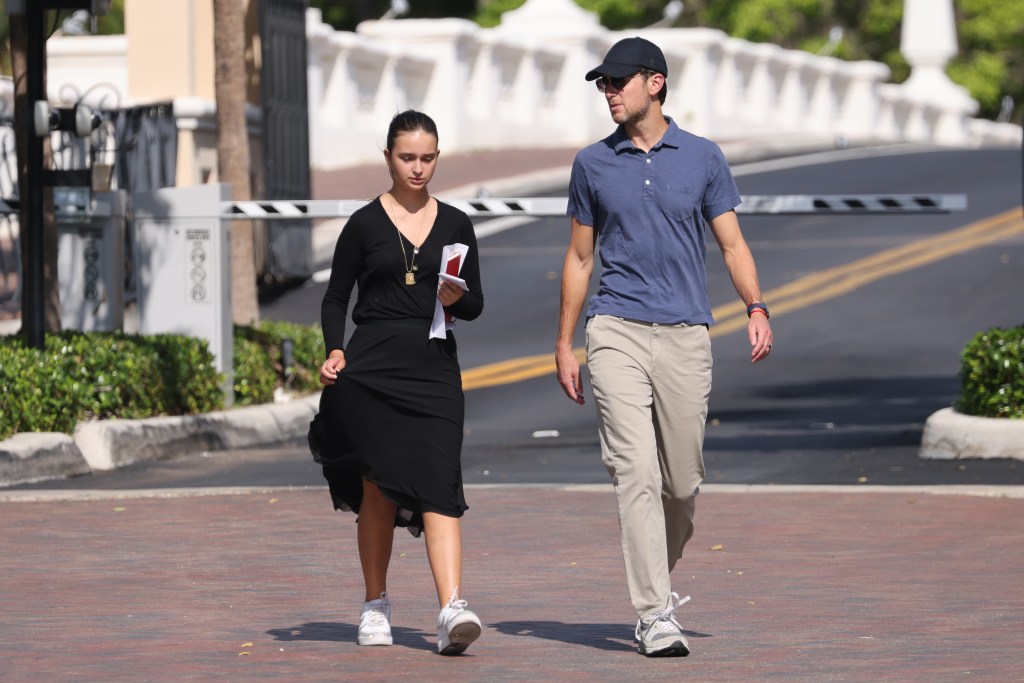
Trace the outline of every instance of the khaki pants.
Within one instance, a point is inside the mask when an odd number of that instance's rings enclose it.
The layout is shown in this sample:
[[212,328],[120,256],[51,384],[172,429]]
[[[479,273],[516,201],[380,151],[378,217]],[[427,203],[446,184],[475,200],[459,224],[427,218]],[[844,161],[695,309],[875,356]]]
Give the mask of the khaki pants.
[[586,326],[588,363],[599,420],[603,462],[612,478],[616,494],[626,576],[632,602],[640,618],[665,607],[671,588],[670,573],[693,532],[695,497],[705,472],[702,451],[712,370],[711,344],[707,327],[645,323],[600,314],[590,319]]

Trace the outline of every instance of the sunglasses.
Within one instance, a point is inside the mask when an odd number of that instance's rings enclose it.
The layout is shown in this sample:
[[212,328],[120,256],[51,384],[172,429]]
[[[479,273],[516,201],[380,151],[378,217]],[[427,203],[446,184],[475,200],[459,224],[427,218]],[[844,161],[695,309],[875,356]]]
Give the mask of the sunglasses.
[[621,77],[613,77],[602,75],[596,80],[595,84],[600,93],[604,93],[610,87],[617,91],[621,91],[629,81],[641,72],[637,71],[627,76]]

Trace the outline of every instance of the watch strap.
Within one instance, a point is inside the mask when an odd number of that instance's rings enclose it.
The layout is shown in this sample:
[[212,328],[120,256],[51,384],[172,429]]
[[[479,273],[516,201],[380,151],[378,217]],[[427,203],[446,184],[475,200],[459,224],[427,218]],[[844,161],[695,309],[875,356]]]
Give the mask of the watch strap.
[[761,310],[767,318],[770,318],[767,305],[762,302],[756,302],[749,304],[746,308],[746,312],[749,318],[755,310]]

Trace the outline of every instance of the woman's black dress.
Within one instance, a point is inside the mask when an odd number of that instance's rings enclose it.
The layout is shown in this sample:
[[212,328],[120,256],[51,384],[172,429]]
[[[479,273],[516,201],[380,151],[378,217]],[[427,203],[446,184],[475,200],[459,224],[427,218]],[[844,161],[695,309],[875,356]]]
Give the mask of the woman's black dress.
[[[321,314],[326,350],[344,349],[346,364],[334,385],[325,387],[310,436],[311,449],[322,467],[336,509],[359,511],[363,478],[373,481],[387,498],[398,505],[395,524],[419,536],[424,511],[460,518],[466,509],[461,472],[464,402],[455,340],[450,330],[444,339],[428,338],[435,306],[442,247],[458,242],[470,247],[460,273],[469,289],[460,300],[446,310],[458,319],[473,320],[484,309],[474,228],[465,213],[439,201],[435,222],[415,257],[415,285],[405,285],[407,262],[414,257],[414,246],[402,236],[385,211],[379,197],[350,216],[338,240]],[[349,298],[356,283],[359,291],[352,315],[356,328],[347,346],[343,346]]]

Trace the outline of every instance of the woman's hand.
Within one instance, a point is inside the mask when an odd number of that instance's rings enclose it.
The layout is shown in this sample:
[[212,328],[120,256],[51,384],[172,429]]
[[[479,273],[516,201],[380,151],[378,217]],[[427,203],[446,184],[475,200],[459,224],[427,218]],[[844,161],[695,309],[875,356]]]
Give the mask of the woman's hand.
[[452,282],[442,280],[439,287],[437,296],[443,306],[448,307],[460,300],[464,294],[463,290]]
[[322,384],[328,386],[334,384],[338,375],[344,368],[346,364],[344,353],[342,350],[336,349],[331,351],[329,356],[322,365],[320,369],[320,380]]

